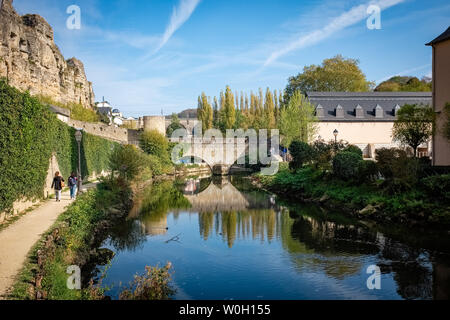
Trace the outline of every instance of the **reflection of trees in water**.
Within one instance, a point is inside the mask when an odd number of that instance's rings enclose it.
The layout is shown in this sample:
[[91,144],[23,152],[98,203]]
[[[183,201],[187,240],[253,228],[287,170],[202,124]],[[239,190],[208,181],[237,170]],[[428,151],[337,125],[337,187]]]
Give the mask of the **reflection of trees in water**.
[[282,235],[282,245],[291,254],[291,258],[298,269],[302,271],[306,270],[311,271],[323,272],[332,277],[341,280],[348,276],[354,275],[359,273],[363,266],[362,258],[367,254],[377,254],[377,246],[373,243],[374,237],[368,234],[361,229],[353,226],[346,226],[338,224],[334,222],[317,220],[309,216],[296,214],[297,218],[293,219],[289,218],[285,219]]
[[111,232],[109,238],[109,242],[116,250],[123,251],[123,250],[134,251],[139,248],[141,248],[146,238],[145,234],[142,229],[141,224],[136,220],[127,220],[122,224],[115,226]]
[[190,204],[180,191],[176,188],[173,181],[162,181],[164,182],[154,184],[148,187],[134,199],[134,206],[130,212],[127,220],[122,224],[115,226],[111,232],[109,242],[113,246],[118,250],[127,250],[134,251],[144,243],[147,235],[160,235],[166,233],[167,221],[167,214],[170,209],[179,208],[189,208]]
[[265,210],[259,210],[237,211],[214,213],[211,212],[199,213],[198,217],[199,221],[200,233],[204,240],[210,239],[208,238],[214,234],[221,235],[231,249],[237,239],[245,239],[251,237],[253,240],[258,239],[263,242],[267,239],[270,243],[280,232],[277,228],[279,216],[274,210],[267,209]]
[[[208,201],[216,204],[205,206],[204,211],[192,207],[191,211],[198,213],[200,235],[205,241],[214,236],[220,236],[231,249],[238,239],[248,239],[271,242],[275,239],[280,239],[282,246],[289,254],[296,268],[302,272],[323,272],[329,276],[340,280],[362,272],[367,256],[376,257],[383,273],[393,273],[399,295],[407,299],[448,299],[450,290],[450,272],[448,256],[440,257],[433,256],[429,252],[388,238],[363,226],[339,220],[335,220],[306,206],[292,210],[284,209],[280,212],[278,207],[273,205],[266,194],[251,191],[241,192],[222,179],[209,184],[203,183],[203,191],[214,195]],[[170,210],[176,218],[180,212],[175,209],[190,208],[190,203],[171,181],[166,181],[154,185],[145,190],[137,200],[135,208],[130,213],[130,220],[114,229],[109,240],[118,250],[133,250],[141,245],[148,234],[157,235],[165,232],[167,225],[167,214]],[[226,206],[234,197],[235,203],[227,210],[205,210],[210,207],[217,208],[217,203]],[[242,202],[246,205],[241,209],[230,209]],[[216,194],[216,190],[223,192]]]
[[282,240],[283,246],[287,251],[297,255],[292,255],[292,259],[300,269],[321,269],[334,278],[341,279],[360,272],[363,265],[363,256],[376,256],[380,260],[377,264],[381,267],[382,273],[393,273],[393,278],[397,285],[397,293],[405,299],[448,299],[450,291],[450,276],[449,259],[437,258],[440,263],[436,263],[436,257],[432,257],[429,251],[393,240],[380,233],[372,231],[365,227],[336,223],[325,219],[309,217],[305,212],[298,213],[290,215],[298,217],[294,220],[285,222],[292,232],[282,233]]
[[393,272],[395,280],[397,284],[397,291],[404,299],[432,299],[433,295],[433,266],[431,262],[429,253],[424,250],[409,246],[387,238],[380,252],[380,258],[385,262],[381,264],[382,272]]

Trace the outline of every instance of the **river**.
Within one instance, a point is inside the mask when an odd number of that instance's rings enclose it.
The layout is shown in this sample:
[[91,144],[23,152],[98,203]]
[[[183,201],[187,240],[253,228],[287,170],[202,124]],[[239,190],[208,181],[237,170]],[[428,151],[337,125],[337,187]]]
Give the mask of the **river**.
[[[115,228],[102,246],[116,253],[107,269],[103,285],[110,288],[106,294],[117,300],[121,287],[132,281],[135,274],[142,274],[148,265],[163,266],[170,261],[174,268],[174,282],[177,292],[173,299],[202,299],[233,300],[262,299],[266,300],[339,299],[450,299],[450,236],[447,231],[426,233],[418,230],[404,229],[398,226],[376,226],[365,222],[353,220],[336,213],[326,211],[317,206],[290,203],[274,196],[254,189],[245,178],[237,176],[226,178],[192,178],[174,181],[158,182],[147,188],[138,198],[126,221]],[[367,280],[374,273],[368,273],[369,266],[378,266],[381,272],[379,289],[369,290]],[[105,266],[98,266],[99,274],[105,271]]]

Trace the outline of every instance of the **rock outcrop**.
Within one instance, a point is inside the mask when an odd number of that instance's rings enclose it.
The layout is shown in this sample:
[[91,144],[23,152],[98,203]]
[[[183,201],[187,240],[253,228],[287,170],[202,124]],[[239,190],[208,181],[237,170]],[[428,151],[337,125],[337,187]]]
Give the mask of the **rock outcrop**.
[[95,98],[91,83],[87,80],[82,62],[74,58],[66,60],[54,42],[54,36],[52,27],[40,15],[30,14],[19,16],[12,6],[13,0],[0,0],[2,4],[0,11],[0,77],[6,77],[11,85],[21,90],[27,90],[33,95],[41,95],[48,96],[61,103],[79,103],[90,109],[94,104]]

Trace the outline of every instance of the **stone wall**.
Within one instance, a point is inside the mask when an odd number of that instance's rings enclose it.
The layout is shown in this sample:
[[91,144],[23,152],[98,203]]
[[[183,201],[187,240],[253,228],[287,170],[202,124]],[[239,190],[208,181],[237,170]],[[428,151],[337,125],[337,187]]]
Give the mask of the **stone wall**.
[[[0,224],[2,224],[6,218],[17,215],[25,211],[35,205],[39,204],[42,201],[38,200],[34,200],[21,199],[16,201],[13,205],[12,212],[8,215],[4,212],[0,214]],[[53,180],[54,175],[56,171],[60,171],[58,163],[54,153],[49,161],[49,168],[48,170],[44,188],[43,193],[44,198],[47,198],[54,194],[54,191],[51,187]]]
[[68,121],[68,125],[77,129],[82,129],[86,132],[93,135],[123,144],[133,144],[137,145],[139,142],[139,131],[130,129],[121,128],[100,123],[92,123],[79,121],[71,119]]
[[91,108],[95,101],[92,85],[86,77],[83,63],[75,58],[66,60],[54,42],[53,28],[41,16],[32,14],[21,16],[17,14],[12,5],[13,0],[4,0],[0,13],[0,77],[6,77],[11,85],[23,91],[27,90],[33,95],[41,95],[48,96],[58,102],[65,103],[79,103],[87,108]]

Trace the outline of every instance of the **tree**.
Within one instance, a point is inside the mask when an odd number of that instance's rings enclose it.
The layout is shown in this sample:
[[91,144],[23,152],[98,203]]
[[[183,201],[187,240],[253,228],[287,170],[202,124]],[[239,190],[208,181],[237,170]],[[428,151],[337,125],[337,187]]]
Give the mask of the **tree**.
[[236,113],[233,94],[229,86],[226,87],[225,95],[223,101],[223,108],[221,111],[221,128],[223,131],[234,128],[236,117]]
[[198,103],[198,109],[197,115],[198,119],[202,122],[202,126],[203,132],[205,132],[213,127],[214,113],[211,105],[208,99],[205,94],[206,93],[202,93],[201,97],[198,98],[199,102]]
[[374,91],[381,92],[396,92],[400,91],[415,92],[428,92],[432,91],[432,83],[425,76],[421,81],[417,77],[405,76],[395,76],[386,81],[382,82],[376,87]]
[[414,156],[417,156],[417,149],[420,145],[429,141],[434,132],[435,115],[433,110],[430,106],[417,105],[404,105],[398,112],[398,117],[394,124],[393,131],[393,136],[394,140],[409,146],[414,150]]
[[214,101],[213,118],[213,126],[214,128],[218,128],[220,123],[219,114],[219,106],[218,101],[216,97],[214,97]]
[[309,144],[302,141],[292,141],[291,145],[289,147],[289,151],[293,159],[290,163],[289,166],[291,170],[295,171],[298,169],[302,169],[303,165],[313,160],[314,154],[314,150]]
[[275,109],[273,97],[272,93],[269,88],[267,88],[264,105],[264,122],[265,128],[263,129],[271,129],[275,128]]
[[166,132],[167,136],[170,137],[172,136],[173,132],[179,129],[182,129],[183,127],[181,124],[177,114],[175,113],[173,113],[171,117],[171,123],[167,129]]
[[304,94],[309,91],[331,91],[354,92],[363,92],[368,91],[372,88],[373,83],[366,80],[366,77],[359,67],[359,61],[355,59],[345,58],[340,54],[330,59],[325,59],[321,65],[311,65],[304,68],[303,72],[294,77],[290,78],[285,94],[285,100],[289,100],[295,91],[299,90]]
[[292,141],[296,140],[308,143],[313,140],[313,138],[317,131],[317,119],[315,115],[315,107],[302,95],[300,91],[296,91],[291,98],[286,106],[281,110],[280,115],[279,126],[280,132],[283,137],[282,145],[286,147],[289,147]]
[[161,134],[156,130],[152,130],[148,131],[144,131],[140,138],[140,146],[142,150],[148,154],[153,155],[163,160],[168,161],[169,157],[168,150],[169,146],[168,141],[165,136]]

